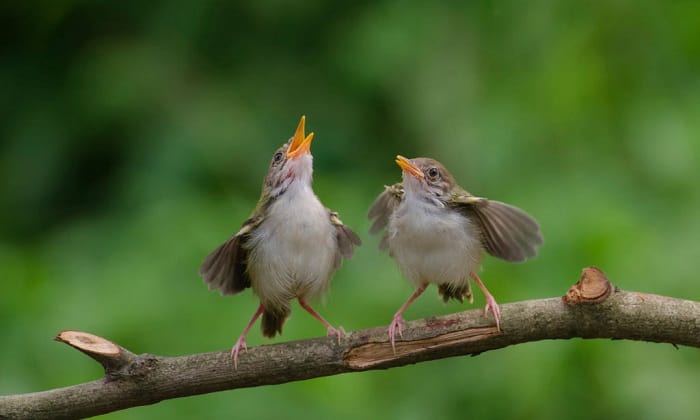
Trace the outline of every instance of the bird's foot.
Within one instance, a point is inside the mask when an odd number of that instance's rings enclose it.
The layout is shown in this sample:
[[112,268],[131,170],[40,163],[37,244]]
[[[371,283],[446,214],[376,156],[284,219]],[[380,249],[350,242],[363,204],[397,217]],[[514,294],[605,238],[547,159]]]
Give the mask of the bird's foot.
[[231,354],[232,360],[234,364],[234,369],[237,370],[238,364],[238,356],[241,349],[243,349],[247,352],[247,345],[245,340],[245,336],[241,336],[237,341],[233,348],[232,347]]
[[393,352],[395,353],[395,337],[397,332],[400,337],[403,338],[402,331],[402,324],[405,322],[401,314],[396,314],[393,318],[389,326],[388,331],[389,338],[391,343]]
[[500,309],[494,298],[489,294],[486,298],[487,303],[484,309],[484,314],[488,316],[489,309],[492,312],[496,322],[497,329],[499,332],[501,331],[500,326]]
[[340,345],[340,342],[341,338],[345,337],[347,334],[342,326],[339,326],[338,329],[335,328],[330,325],[327,328],[327,335],[329,336],[333,336],[337,337],[338,342]]

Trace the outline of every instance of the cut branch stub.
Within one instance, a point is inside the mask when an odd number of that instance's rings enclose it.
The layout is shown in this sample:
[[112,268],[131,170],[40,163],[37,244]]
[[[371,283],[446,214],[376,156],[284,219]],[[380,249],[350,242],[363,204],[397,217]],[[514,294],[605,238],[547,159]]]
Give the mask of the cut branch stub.
[[127,366],[137,356],[120,346],[106,339],[86,332],[68,330],[60,332],[55,338],[56,341],[65,343],[89,356],[101,364],[105,368],[105,373],[109,376]]
[[611,294],[613,290],[613,286],[603,271],[596,267],[591,266],[583,269],[580,280],[572,286],[562,298],[565,303],[570,305],[577,304],[590,304],[599,303],[607,299]]

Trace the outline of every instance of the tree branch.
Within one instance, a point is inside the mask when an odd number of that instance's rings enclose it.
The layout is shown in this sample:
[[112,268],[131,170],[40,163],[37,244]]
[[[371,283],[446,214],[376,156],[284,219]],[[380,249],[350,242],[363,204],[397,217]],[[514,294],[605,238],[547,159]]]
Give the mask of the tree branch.
[[584,270],[581,280],[573,286],[564,297],[517,302],[501,305],[502,322],[500,334],[480,309],[408,322],[405,327],[403,339],[397,341],[395,354],[388,340],[385,326],[353,332],[339,342],[330,337],[259,346],[241,354],[238,370],[234,369],[229,351],[224,351],[176,357],[164,357],[147,354],[136,355],[109,341],[91,334],[74,331],[64,331],[55,338],[72,346],[101,363],[105,370],[105,377],[97,381],[41,392],[0,397],[0,418],[77,418],[91,416],[174,398],[232,389],[283,383],[355,371],[384,369],[459,355],[474,355],[516,344],[547,339],[604,338],[637,340],[700,347],[700,302],[690,301],[655,295],[621,291],[611,286],[601,270],[591,267]]

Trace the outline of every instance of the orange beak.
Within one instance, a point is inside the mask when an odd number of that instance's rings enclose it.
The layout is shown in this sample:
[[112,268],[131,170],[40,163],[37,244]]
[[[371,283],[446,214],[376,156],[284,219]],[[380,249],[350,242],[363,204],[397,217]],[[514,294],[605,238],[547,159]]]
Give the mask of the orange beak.
[[291,143],[288,149],[286,154],[288,159],[295,159],[303,155],[303,154],[310,153],[310,147],[314,134],[315,133],[311,133],[306,137],[304,133],[305,129],[305,116],[302,116]]
[[400,155],[397,155],[395,162],[400,166],[403,171],[419,179],[425,178],[423,172],[408,159]]

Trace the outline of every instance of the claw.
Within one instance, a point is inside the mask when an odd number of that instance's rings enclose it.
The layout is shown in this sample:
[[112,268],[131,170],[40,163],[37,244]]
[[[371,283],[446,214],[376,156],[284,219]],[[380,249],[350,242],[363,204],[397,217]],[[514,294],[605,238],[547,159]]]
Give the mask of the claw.
[[499,332],[501,331],[500,326],[500,309],[493,296],[487,296],[487,303],[484,309],[484,314],[487,315],[490,309],[495,319],[496,325]]
[[341,338],[346,335],[345,330],[341,327],[338,328],[340,329],[336,329],[329,323],[308,304],[304,298],[300,297],[299,296],[298,300],[301,306],[310,314],[324,325],[327,329],[327,335],[332,335],[337,337],[339,344]]
[[396,314],[392,320],[389,327],[388,332],[389,337],[392,347],[393,352],[396,353],[395,348],[395,337],[397,332],[400,337],[403,338],[402,331],[402,325],[404,321],[401,314]]
[[500,326],[500,310],[498,305],[493,297],[479,277],[475,273],[470,273],[471,278],[475,281],[484,294],[485,295],[487,304],[484,310],[484,316],[488,315],[488,311],[491,310],[494,316],[497,328],[499,332],[501,331]]
[[339,345],[340,343],[341,338],[345,337],[347,334],[342,326],[339,326],[338,329],[335,328],[329,325],[327,329],[327,335],[337,337],[338,343]]
[[424,283],[415,290],[414,292],[395,314],[389,327],[388,333],[392,347],[393,352],[396,353],[395,348],[395,337],[397,330],[400,337],[403,338],[402,331],[402,324],[404,323],[403,314],[413,301],[419,297],[425,290],[429,283]]
[[234,369],[237,370],[238,364],[238,356],[241,349],[244,349],[247,353],[247,345],[245,340],[245,336],[241,336],[237,341],[231,351],[231,355],[234,365]]
[[231,356],[234,365],[234,369],[237,370],[238,362],[238,357],[241,348],[247,351],[247,345],[245,339],[252,326],[258,318],[264,311],[264,307],[261,303],[258,307],[255,313],[249,322],[241,335],[234,346],[231,351]]

